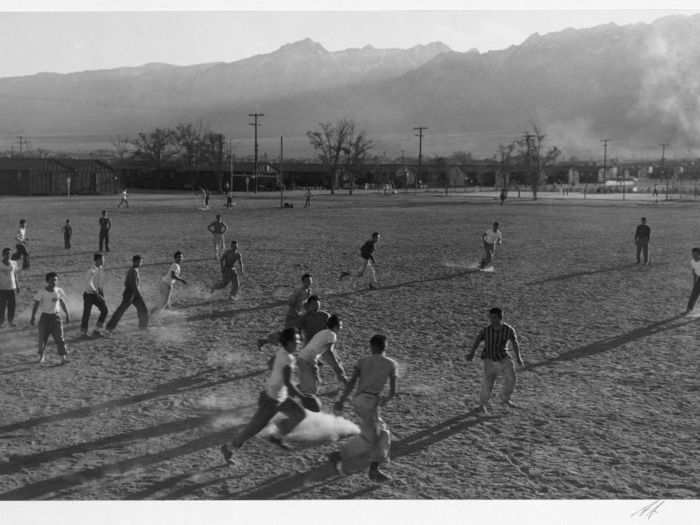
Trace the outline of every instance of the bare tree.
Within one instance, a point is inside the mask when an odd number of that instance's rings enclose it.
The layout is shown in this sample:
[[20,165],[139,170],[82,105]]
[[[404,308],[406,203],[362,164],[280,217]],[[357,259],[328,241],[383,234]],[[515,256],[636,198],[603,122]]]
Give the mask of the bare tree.
[[527,132],[523,138],[515,142],[517,148],[521,157],[525,162],[528,179],[533,195],[533,200],[537,200],[537,193],[539,188],[546,178],[545,173],[546,169],[555,163],[562,151],[554,145],[546,150],[545,143],[546,135],[542,132],[536,124],[531,124],[532,132]]
[[144,160],[152,163],[156,171],[157,183],[157,187],[160,188],[160,172],[163,162],[170,159],[177,154],[177,149],[175,145],[174,132],[169,129],[157,128],[149,133],[140,132],[137,137],[132,143],[136,150],[133,157]]
[[350,185],[349,194],[352,195],[355,184],[356,174],[362,167],[365,163],[369,153],[374,147],[374,142],[366,138],[366,134],[363,130],[355,135],[354,124],[353,124],[351,133],[347,140],[347,144],[343,150],[345,158],[345,169],[350,173]]
[[335,123],[329,122],[319,123],[319,130],[307,131],[306,135],[315,151],[318,158],[330,175],[331,187],[331,194],[335,194],[335,189],[338,184],[338,172],[342,165],[343,157],[344,152],[348,146],[348,139],[354,135],[355,125],[353,121],[346,118],[342,118]]

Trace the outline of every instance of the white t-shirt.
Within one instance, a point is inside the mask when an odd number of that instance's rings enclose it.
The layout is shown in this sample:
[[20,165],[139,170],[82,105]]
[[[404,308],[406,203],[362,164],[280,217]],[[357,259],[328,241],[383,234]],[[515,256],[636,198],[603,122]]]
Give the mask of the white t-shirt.
[[289,365],[293,370],[295,363],[295,357],[283,348],[280,348],[276,353],[271,373],[267,381],[265,391],[268,396],[280,402],[284,401],[287,398],[288,390],[284,380],[283,370]]
[[691,259],[691,266],[695,274],[695,275],[700,276],[700,261],[696,261],[693,259]]
[[17,261],[10,260],[9,265],[5,265],[1,260],[0,263],[0,290],[14,290],[17,288],[16,277],[16,273],[18,269]]
[[484,237],[485,242],[490,243],[488,244],[493,244],[497,242],[502,242],[502,234],[500,230],[494,231],[491,229],[485,232]]
[[172,286],[176,281],[172,277],[173,272],[175,276],[180,277],[181,269],[180,265],[177,263],[172,263],[168,270],[167,274],[163,276],[162,281],[163,283],[168,284]]
[[26,227],[20,227],[17,232],[16,239],[19,243],[24,243],[26,240]]
[[122,193],[122,197],[120,197],[124,200],[128,199],[127,198],[127,192],[125,189]]
[[93,266],[87,273],[86,277],[87,281],[85,292],[90,293],[94,293],[99,290],[104,288],[104,271],[103,267]]
[[335,332],[327,328],[320,331],[314,335],[311,339],[299,352],[299,358],[310,363],[316,362],[321,355],[326,351],[333,348],[338,339]]
[[40,302],[37,311],[38,314],[56,314],[60,313],[60,308],[59,299],[66,300],[65,292],[61,288],[55,287],[52,293],[45,288],[41,288],[36,294],[34,300]]

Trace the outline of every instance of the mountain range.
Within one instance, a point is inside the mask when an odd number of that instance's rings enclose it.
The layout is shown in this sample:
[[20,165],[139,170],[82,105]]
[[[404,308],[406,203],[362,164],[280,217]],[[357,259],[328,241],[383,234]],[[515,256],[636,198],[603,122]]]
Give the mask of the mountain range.
[[66,74],[41,73],[36,75],[0,79],[0,136],[27,135],[35,148],[76,150],[108,145],[111,138],[184,122],[198,122],[232,138],[239,154],[248,154],[252,137],[248,114],[262,111],[261,150],[276,156],[280,136],[285,136],[285,153],[289,156],[311,156],[304,133],[319,122],[351,117],[376,141],[376,152],[397,156],[402,149],[411,154],[418,148],[412,127],[427,126],[424,148],[425,155],[446,154],[463,149],[479,156],[493,156],[500,143],[508,143],[536,125],[547,134],[547,141],[562,148],[565,154],[597,159],[602,138],[609,138],[612,156],[632,157],[658,155],[661,143],[671,143],[671,151],[679,157],[700,148],[700,16],[672,16],[647,24],[620,26],[611,24],[585,29],[569,29],[544,35],[533,34],[522,43],[499,51],[455,53],[439,41],[405,50],[365,48],[331,52],[309,39],[283,46],[277,51],[234,62],[178,66],[163,64]]

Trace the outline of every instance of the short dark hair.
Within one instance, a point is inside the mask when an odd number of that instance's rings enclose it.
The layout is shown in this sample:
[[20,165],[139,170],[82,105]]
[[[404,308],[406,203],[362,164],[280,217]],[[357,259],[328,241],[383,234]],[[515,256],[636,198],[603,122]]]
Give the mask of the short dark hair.
[[646,217],[642,217],[641,219],[642,221],[646,221],[647,220]]
[[327,322],[327,328],[331,329],[336,328],[340,326],[340,319],[338,315],[334,314],[329,317],[329,318]]
[[499,320],[503,318],[503,314],[501,309],[496,307],[489,309],[489,314],[498,316]]
[[221,215],[220,214],[216,214],[216,218],[221,218]]
[[373,232],[372,235],[372,237],[376,237],[380,235],[379,232]]
[[700,252],[700,248],[696,247],[694,248],[692,248],[691,253],[696,253]]
[[2,254],[9,253],[11,253],[11,249],[6,247],[2,249]]
[[494,222],[493,225],[495,226],[499,226],[499,222]]
[[25,224],[26,222],[26,220],[24,219],[22,219],[18,222],[21,224]]
[[58,277],[58,274],[55,272],[48,272],[45,276],[46,283],[47,282],[54,277]]
[[302,281],[306,279],[311,278],[311,274],[307,273],[306,273],[302,275],[301,279]]
[[293,341],[298,333],[296,328],[286,328],[280,332],[279,341],[280,339],[280,344],[284,346],[288,343]]
[[106,210],[102,210],[101,212],[103,215],[106,214]]
[[231,244],[236,244],[239,242],[236,240],[231,240]]
[[66,219],[67,224],[69,221],[70,223],[70,219]]
[[98,252],[99,253],[95,253],[93,258],[95,262],[96,261],[99,259],[101,259],[105,256],[103,254]]
[[316,302],[320,301],[319,297],[316,295],[310,295],[306,301],[306,304],[316,301]]
[[175,252],[173,257],[176,258],[179,256],[182,256],[182,252],[179,250]]
[[387,339],[386,335],[376,334],[370,338],[370,347],[373,353],[383,353],[386,349]]
[[142,260],[142,256],[138,255],[134,255],[132,258],[132,262],[136,262]]

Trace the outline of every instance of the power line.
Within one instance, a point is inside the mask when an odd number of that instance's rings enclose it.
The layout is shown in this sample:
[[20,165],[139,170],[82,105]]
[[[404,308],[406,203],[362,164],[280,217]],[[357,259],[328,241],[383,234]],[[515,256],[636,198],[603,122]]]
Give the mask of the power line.
[[422,158],[422,148],[423,132],[429,128],[424,126],[423,126],[413,127],[413,130],[419,132],[415,136],[419,137],[419,146],[418,163],[418,167],[416,175],[415,188],[416,186],[416,192],[418,191],[420,172],[421,174]]
[[264,116],[264,114],[255,112],[247,116],[254,118],[254,122],[248,124],[254,127],[254,192],[257,193],[258,187],[258,153],[259,149],[258,142],[258,129],[261,124],[259,122],[259,118]]

